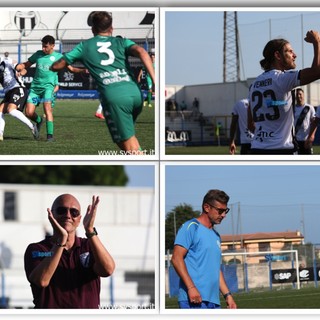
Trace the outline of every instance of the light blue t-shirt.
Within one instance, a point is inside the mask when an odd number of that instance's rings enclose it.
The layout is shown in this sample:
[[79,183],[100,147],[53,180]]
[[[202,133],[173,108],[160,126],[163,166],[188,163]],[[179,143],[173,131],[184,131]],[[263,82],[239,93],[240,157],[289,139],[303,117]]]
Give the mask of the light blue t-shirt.
[[[185,263],[189,274],[202,297],[202,300],[214,303],[220,305],[219,288],[220,281],[221,247],[221,241],[220,236],[214,229],[210,229],[202,225],[198,220],[194,218],[186,222],[180,227],[175,240],[175,244],[183,247],[188,250],[188,251],[185,257]],[[188,296],[186,286],[180,278],[178,301],[184,301],[188,300]]]

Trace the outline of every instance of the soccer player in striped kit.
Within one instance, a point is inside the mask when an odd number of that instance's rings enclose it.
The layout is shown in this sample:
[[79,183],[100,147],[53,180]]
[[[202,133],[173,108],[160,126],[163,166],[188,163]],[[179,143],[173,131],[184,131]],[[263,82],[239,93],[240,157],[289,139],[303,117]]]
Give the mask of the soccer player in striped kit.
[[297,57],[290,43],[284,39],[274,39],[269,41],[266,45],[263,51],[264,58],[259,62],[264,72],[256,78],[251,87],[249,94],[250,111],[249,120],[251,116],[254,123],[254,139],[251,145],[251,154],[295,154],[295,149],[293,141],[294,131],[294,121],[292,91],[296,87],[308,84],[320,78],[320,34],[316,31],[312,30],[307,32],[304,40],[309,43],[313,43],[314,53],[314,58],[311,67],[298,70],[293,70],[296,66],[295,61]]

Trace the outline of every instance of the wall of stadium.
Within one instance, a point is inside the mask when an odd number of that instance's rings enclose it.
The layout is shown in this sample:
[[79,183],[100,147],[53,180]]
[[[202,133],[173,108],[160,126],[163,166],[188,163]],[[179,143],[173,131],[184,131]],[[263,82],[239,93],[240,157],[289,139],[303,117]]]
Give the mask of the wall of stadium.
[[[166,85],[165,90],[166,94],[165,99],[173,99],[180,103],[184,100],[190,111],[192,107],[192,102],[196,96],[199,100],[199,107],[204,116],[230,116],[235,102],[248,96],[249,85],[252,83],[254,79],[249,79],[245,81],[222,83],[183,86],[181,85]],[[302,87],[305,93],[305,98],[306,102],[316,106],[320,105],[320,82],[318,81]]]
[[[113,277],[114,297],[115,303],[136,303],[143,300],[146,304],[150,300],[150,296],[146,295],[142,297],[137,294],[138,282],[126,282],[125,277],[128,272],[138,272],[155,273],[155,206],[154,189],[148,188],[102,187],[88,186],[20,185],[0,184],[0,261],[6,276],[6,295],[10,297],[13,304],[25,307],[32,306],[32,299],[30,287],[25,277],[23,263],[23,256],[28,243],[37,242],[44,238],[45,232],[51,232],[52,228],[47,219],[47,207],[51,207],[53,200],[60,194],[69,192],[76,196],[82,207],[82,215],[84,215],[88,204],[91,203],[92,195],[100,195],[100,201],[96,221],[96,227],[102,241],[115,259],[117,267]],[[16,201],[15,220],[4,220],[5,195],[8,191],[14,193]],[[110,288],[111,278],[102,279],[102,289],[101,298],[104,303],[110,303],[111,295]],[[81,224],[78,229],[78,236],[84,237],[84,231]]]

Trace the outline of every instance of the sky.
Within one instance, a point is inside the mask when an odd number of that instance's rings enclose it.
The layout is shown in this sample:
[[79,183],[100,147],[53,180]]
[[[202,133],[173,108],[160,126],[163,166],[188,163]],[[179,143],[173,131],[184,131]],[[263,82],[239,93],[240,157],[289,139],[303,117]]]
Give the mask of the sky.
[[177,165],[165,165],[165,212],[169,213],[175,206],[186,203],[192,206],[194,210],[201,210],[201,206],[204,195],[211,189],[219,189],[224,191],[231,197],[228,206],[232,208],[221,225],[217,226],[217,230],[222,234],[252,233],[259,232],[301,231],[305,236],[305,242],[320,243],[320,234],[319,230],[320,220],[319,212],[320,208],[319,188],[320,166],[314,165],[294,165],[290,164],[278,165],[273,164],[267,165],[252,164],[248,165],[223,165],[183,164]]
[[155,186],[155,167],[152,165],[125,165],[125,170],[129,180],[126,186],[129,187],[150,187],[154,188]]
[[[196,11],[192,9],[187,11],[166,11],[165,16],[165,85],[187,85],[223,82],[223,11]],[[280,11],[276,8],[272,11],[243,11],[248,9],[243,9],[237,12],[239,34],[240,68],[240,76],[241,80],[255,77],[262,72],[259,62],[262,58],[263,47],[272,38],[286,38],[291,44],[297,56],[297,69],[310,66],[312,61],[313,55],[312,45],[304,43],[303,39],[307,30],[319,30],[320,12],[304,11],[287,11]],[[218,10],[213,8],[210,10]]]

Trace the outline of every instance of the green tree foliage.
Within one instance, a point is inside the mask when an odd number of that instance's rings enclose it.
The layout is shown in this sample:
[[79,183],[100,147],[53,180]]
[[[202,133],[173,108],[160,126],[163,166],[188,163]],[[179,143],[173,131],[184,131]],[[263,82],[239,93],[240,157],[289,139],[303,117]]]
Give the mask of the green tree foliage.
[[103,166],[81,165],[45,165],[47,166],[39,165],[16,165],[14,166],[1,166],[1,170],[0,183],[39,184],[89,185],[118,186],[124,186],[128,182],[128,178],[125,172],[124,166],[120,165],[107,165]]
[[172,251],[173,249],[175,237],[176,233],[182,224],[186,221],[195,217],[198,217],[200,213],[199,211],[194,211],[193,207],[190,205],[184,203],[177,206],[171,211],[166,215],[165,226],[165,248],[167,253],[167,249],[168,250]]

